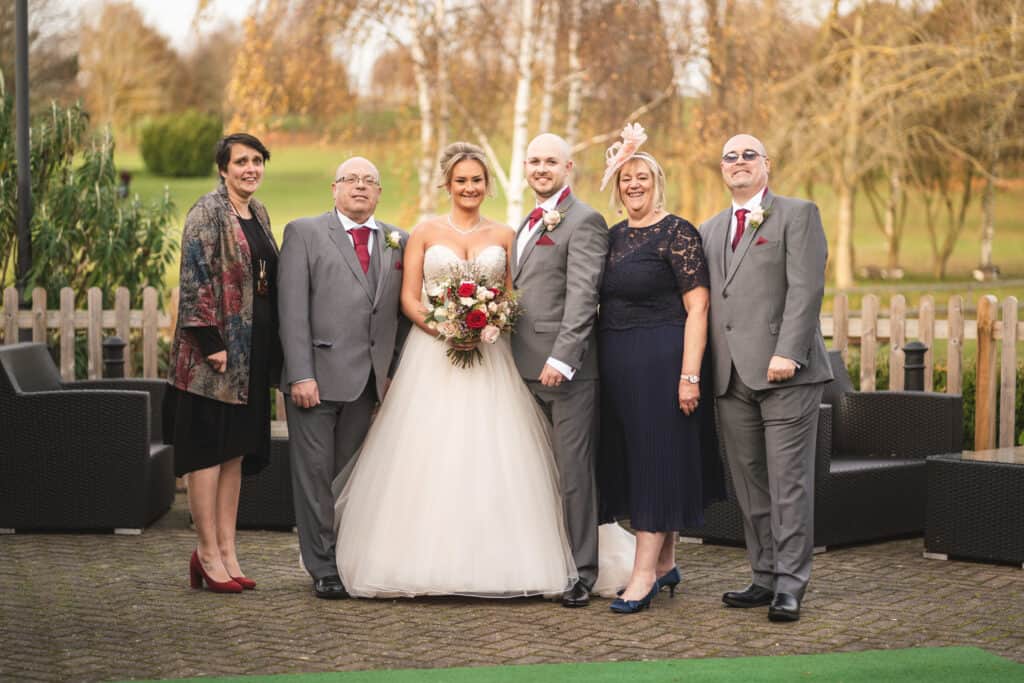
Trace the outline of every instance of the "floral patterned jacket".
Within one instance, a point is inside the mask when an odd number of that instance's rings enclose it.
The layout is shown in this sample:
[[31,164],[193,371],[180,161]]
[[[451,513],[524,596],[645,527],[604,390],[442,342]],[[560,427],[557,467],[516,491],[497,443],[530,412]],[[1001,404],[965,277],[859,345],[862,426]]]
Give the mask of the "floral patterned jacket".
[[[253,299],[252,256],[239,221],[230,204],[226,188],[221,184],[217,189],[201,197],[187,214],[181,243],[180,294],[177,326],[172,344],[169,382],[179,389],[230,404],[246,404],[248,400],[249,373],[253,316]],[[205,357],[192,335],[182,333],[186,328],[212,326],[218,329],[228,354],[227,369],[223,374],[215,372],[205,361]],[[249,207],[276,249],[277,245],[271,233],[268,213],[261,203],[251,199]]]

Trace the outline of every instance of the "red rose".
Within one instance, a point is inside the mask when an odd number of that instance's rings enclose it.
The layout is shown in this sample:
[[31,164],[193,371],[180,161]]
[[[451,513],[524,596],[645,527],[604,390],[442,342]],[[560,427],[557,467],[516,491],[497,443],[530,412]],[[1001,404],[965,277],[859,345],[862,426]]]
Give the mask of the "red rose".
[[487,316],[482,310],[474,309],[467,314],[465,319],[466,325],[469,329],[483,329],[487,324]]
[[459,297],[473,297],[476,291],[476,287],[475,283],[469,281],[460,283],[457,292]]

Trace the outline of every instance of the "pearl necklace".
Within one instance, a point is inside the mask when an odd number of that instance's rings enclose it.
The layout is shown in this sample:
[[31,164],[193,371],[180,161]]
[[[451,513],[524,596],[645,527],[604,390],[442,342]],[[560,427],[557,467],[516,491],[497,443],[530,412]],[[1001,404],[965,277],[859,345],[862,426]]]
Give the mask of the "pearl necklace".
[[473,226],[467,229],[457,227],[453,222],[450,214],[446,215],[447,222],[450,228],[459,233],[464,235],[473,233],[481,226],[483,217],[479,216]]

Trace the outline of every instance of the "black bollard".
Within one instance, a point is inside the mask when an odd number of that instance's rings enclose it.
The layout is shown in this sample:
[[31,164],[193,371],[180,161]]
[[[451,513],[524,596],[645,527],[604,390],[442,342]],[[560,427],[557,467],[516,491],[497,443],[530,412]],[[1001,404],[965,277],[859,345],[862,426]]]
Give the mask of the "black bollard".
[[103,376],[107,378],[124,378],[124,350],[126,343],[120,337],[115,335],[107,338],[102,342],[104,371]]
[[929,348],[921,342],[916,340],[905,345],[902,349],[905,355],[904,366],[904,389],[908,391],[924,391],[924,374],[925,368],[924,357]]

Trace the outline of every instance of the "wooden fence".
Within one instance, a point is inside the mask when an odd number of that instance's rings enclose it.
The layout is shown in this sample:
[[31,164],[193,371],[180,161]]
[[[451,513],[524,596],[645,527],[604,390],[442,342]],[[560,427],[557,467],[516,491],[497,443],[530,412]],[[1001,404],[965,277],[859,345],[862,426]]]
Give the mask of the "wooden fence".
[[[911,339],[918,339],[930,348],[925,357],[925,390],[933,389],[934,367],[932,348],[937,340],[947,340],[947,393],[962,393],[964,340],[977,339],[977,368],[974,449],[1013,446],[1015,427],[1017,345],[1024,339],[1024,322],[1019,322],[1017,297],[1007,297],[1001,304],[990,294],[979,299],[974,319],[965,319],[963,296],[955,295],[948,298],[944,319],[937,318],[934,297],[921,296],[917,309],[909,315],[904,295],[896,294],[889,299],[888,316],[882,316],[879,297],[872,294],[864,295],[859,315],[851,315],[846,294],[835,295],[832,315],[821,316],[822,332],[847,359],[850,345],[860,346],[860,389],[874,391],[880,362],[888,365],[891,390],[903,389],[904,374],[903,346]],[[178,289],[173,289],[164,310],[159,310],[157,290],[148,286],[143,293],[143,310],[130,310],[128,290],[118,288],[113,310],[102,310],[102,292],[95,288],[88,290],[86,311],[74,310],[74,292],[67,288],[61,290],[59,310],[48,310],[45,290],[33,290],[31,310],[19,310],[16,289],[5,289],[0,322],[4,343],[17,342],[20,329],[31,329],[33,341],[47,341],[48,330],[58,330],[60,341],[59,364],[62,377],[68,380],[75,378],[75,330],[87,329],[88,377],[95,378],[102,374],[102,340],[109,331],[130,343],[132,330],[141,330],[143,364],[141,376],[152,378],[158,376],[158,338],[169,338],[176,324]],[[126,347],[126,377],[139,374],[132,364],[131,347]],[[880,349],[885,342],[889,344],[888,358],[881,358]],[[283,415],[280,393],[277,406]]]

